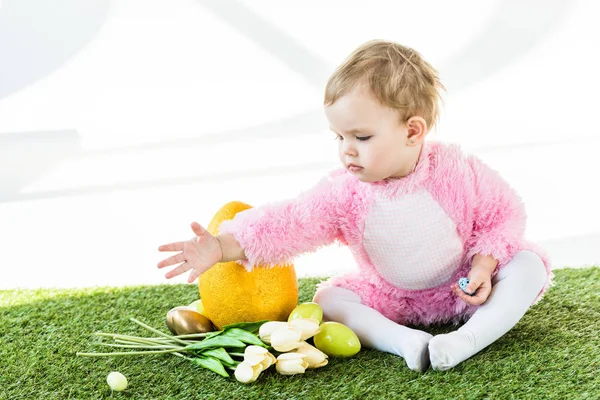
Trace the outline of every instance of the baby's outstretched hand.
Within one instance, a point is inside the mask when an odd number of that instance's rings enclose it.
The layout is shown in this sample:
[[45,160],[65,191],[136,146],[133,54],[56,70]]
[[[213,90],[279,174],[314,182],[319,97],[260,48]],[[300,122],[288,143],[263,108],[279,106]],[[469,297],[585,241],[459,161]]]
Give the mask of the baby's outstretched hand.
[[[452,284],[452,290],[464,301],[470,305],[480,305],[484,303],[490,295],[492,286],[491,283],[491,274],[484,268],[478,268],[477,266],[473,266],[468,276],[469,282],[464,292],[457,284]],[[468,293],[475,293],[472,295],[466,294]]]
[[158,251],[180,251],[180,253],[163,260],[157,264],[157,268],[162,268],[180,263],[177,267],[165,274],[166,278],[170,279],[191,269],[187,282],[191,283],[203,273],[217,263],[221,261],[223,255],[221,246],[217,238],[204,229],[201,225],[196,222],[192,222],[191,227],[196,236],[187,241],[176,242],[159,246]]

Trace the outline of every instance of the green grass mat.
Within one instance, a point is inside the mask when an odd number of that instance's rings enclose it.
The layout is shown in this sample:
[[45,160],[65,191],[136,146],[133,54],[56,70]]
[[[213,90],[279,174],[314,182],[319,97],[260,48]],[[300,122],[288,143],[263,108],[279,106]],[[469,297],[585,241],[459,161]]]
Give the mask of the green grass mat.
[[[365,349],[350,359],[331,359],[326,367],[295,376],[281,376],[271,369],[262,374],[256,383],[244,385],[232,378],[228,380],[179,358],[168,355],[153,355],[99,358],[77,357],[76,351],[111,351],[94,344],[97,340],[91,333],[98,331],[148,336],[149,332],[129,321],[128,317],[135,317],[166,332],[164,316],[171,307],[188,303],[197,298],[197,287],[193,285],[167,285],[119,288],[102,288],[71,290],[16,290],[0,291],[0,399],[93,399],[112,398],[105,380],[109,371],[119,371],[129,378],[129,386],[125,392],[111,394],[113,399],[272,399],[383,399],[598,399],[600,395],[600,267],[586,269],[556,271],[556,283],[541,302],[530,310],[515,328],[489,347],[452,370],[444,372],[429,371],[422,374],[410,371],[400,357]],[[317,279],[302,279],[300,302],[311,300]],[[450,326],[427,329],[433,333],[451,331]]]

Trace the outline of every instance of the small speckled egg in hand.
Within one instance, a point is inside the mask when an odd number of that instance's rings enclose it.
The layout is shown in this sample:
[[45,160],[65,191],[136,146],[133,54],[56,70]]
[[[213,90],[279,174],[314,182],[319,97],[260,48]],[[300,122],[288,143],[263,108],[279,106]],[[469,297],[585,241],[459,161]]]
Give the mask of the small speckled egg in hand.
[[462,291],[471,296],[472,296],[477,292],[475,291],[471,293],[468,293],[466,288],[470,281],[468,278],[464,277],[459,279],[458,284]]

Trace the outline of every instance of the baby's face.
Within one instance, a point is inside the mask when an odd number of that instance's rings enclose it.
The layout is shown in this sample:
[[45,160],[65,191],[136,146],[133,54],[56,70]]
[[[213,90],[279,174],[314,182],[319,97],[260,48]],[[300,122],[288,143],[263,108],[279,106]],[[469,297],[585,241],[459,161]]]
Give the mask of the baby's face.
[[403,177],[411,172],[418,158],[418,153],[413,145],[409,145],[408,134],[408,129],[405,123],[400,122],[397,113],[393,110],[383,106],[365,90],[357,89],[339,98],[334,104],[325,107],[325,113],[331,128],[339,140],[338,151],[340,160],[345,168],[355,175],[360,180],[366,182],[374,182],[393,177]]

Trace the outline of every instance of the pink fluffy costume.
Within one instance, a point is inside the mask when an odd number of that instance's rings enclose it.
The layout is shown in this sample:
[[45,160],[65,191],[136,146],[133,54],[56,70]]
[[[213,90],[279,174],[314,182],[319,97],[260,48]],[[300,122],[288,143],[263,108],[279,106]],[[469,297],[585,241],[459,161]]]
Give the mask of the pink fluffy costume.
[[472,315],[477,307],[467,305],[453,293],[450,286],[469,273],[471,258],[476,254],[491,255],[500,262],[494,274],[522,250],[535,251],[545,263],[548,278],[536,301],[549,286],[552,276],[548,259],[540,249],[523,239],[526,217],[522,201],[501,177],[475,157],[466,155],[455,145],[432,142],[424,144],[415,170],[405,177],[370,183],[360,181],[352,174],[342,169],[336,170],[312,189],[295,198],[240,212],[233,220],[222,222],[220,233],[231,233],[244,249],[248,260],[240,261],[248,270],[254,265],[287,264],[295,256],[338,241],[349,246],[358,266],[358,271],[335,276],[319,286],[333,285],[348,289],[360,295],[363,304],[375,309],[388,318],[400,324],[458,323]]

